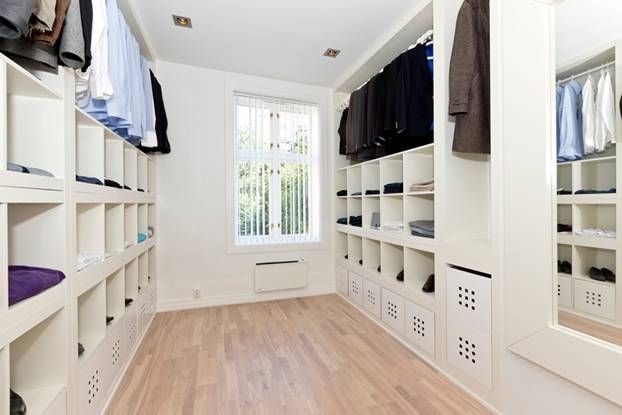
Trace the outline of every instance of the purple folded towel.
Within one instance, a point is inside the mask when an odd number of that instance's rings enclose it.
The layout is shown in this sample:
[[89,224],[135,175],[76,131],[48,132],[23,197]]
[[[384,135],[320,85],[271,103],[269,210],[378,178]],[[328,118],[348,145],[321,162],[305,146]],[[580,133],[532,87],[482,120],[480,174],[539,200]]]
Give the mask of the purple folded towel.
[[66,276],[60,271],[43,268],[24,266],[9,266],[9,305],[12,305],[23,300],[34,296],[60,283]]

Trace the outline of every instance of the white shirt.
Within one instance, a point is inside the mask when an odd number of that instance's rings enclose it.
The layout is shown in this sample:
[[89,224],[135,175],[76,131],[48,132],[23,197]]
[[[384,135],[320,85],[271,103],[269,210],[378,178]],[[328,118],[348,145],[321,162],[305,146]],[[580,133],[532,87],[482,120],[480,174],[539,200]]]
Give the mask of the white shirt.
[[610,74],[607,72],[602,74],[598,84],[598,90],[596,96],[596,128],[595,143],[596,151],[604,151],[608,144],[616,143],[615,132],[615,108],[613,87]]
[[109,74],[108,35],[108,20],[107,15],[106,0],[92,0],[93,11],[92,39],[91,43],[92,61],[89,69],[90,73],[88,76],[92,99],[109,99],[114,93],[113,86],[111,82]]
[[591,154],[595,152],[596,119],[595,85],[591,76],[588,76],[582,90],[583,104],[582,108],[583,122],[583,135],[584,151],[586,155]]

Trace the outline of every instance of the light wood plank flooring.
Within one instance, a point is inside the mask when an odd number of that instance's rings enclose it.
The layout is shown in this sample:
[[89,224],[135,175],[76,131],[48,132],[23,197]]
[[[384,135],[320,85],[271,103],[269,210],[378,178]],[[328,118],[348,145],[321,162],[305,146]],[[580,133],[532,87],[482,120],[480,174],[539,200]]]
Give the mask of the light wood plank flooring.
[[488,414],[486,409],[418,358],[344,300],[335,295],[158,314],[116,394],[108,411],[108,415],[145,414],[264,414],[268,415],[289,414],[297,415],[312,414],[423,414]]
[[559,324],[566,327],[602,340],[612,343],[612,344],[622,346],[622,329],[603,324],[575,314],[560,310],[558,316],[558,320]]

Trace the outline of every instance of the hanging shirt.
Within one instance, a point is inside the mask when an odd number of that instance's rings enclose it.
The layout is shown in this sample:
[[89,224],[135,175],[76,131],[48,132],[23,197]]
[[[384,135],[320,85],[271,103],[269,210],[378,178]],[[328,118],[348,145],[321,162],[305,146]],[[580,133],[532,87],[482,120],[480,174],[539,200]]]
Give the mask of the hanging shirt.
[[576,160],[582,158],[584,149],[583,142],[582,112],[581,85],[577,82],[573,80],[568,83],[564,88],[562,103],[562,110],[560,128],[560,144],[558,156],[558,160]]
[[564,88],[558,85],[556,88],[556,107],[557,111],[556,116],[556,144],[557,158],[560,159],[559,155],[560,149],[560,134],[561,126],[562,104],[563,94]]
[[610,74],[606,71],[601,77],[598,84],[598,90],[596,96],[596,125],[595,142],[596,152],[604,151],[608,145],[616,142],[615,133],[615,108],[613,87]]
[[147,147],[157,147],[156,123],[156,119],[154,99],[149,67],[145,58],[141,57],[141,66],[143,78],[143,83],[146,113],[146,126],[143,138],[141,141],[141,145]]
[[583,105],[582,106],[583,128],[583,133],[584,153],[587,155],[595,152],[596,117],[595,93],[594,88],[594,83],[591,76],[588,76],[586,81],[583,87],[582,94]]

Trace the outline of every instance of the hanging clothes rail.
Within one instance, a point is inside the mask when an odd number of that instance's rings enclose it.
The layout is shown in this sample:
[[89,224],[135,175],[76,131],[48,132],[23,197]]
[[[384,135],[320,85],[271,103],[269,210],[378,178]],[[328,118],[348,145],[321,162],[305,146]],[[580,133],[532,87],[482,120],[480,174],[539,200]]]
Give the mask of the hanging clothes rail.
[[557,81],[557,84],[561,84],[575,79],[592,73],[608,67],[611,66],[615,65],[615,61],[611,61],[611,62],[606,63],[591,69],[585,71],[578,74],[575,74],[567,78],[560,80]]

